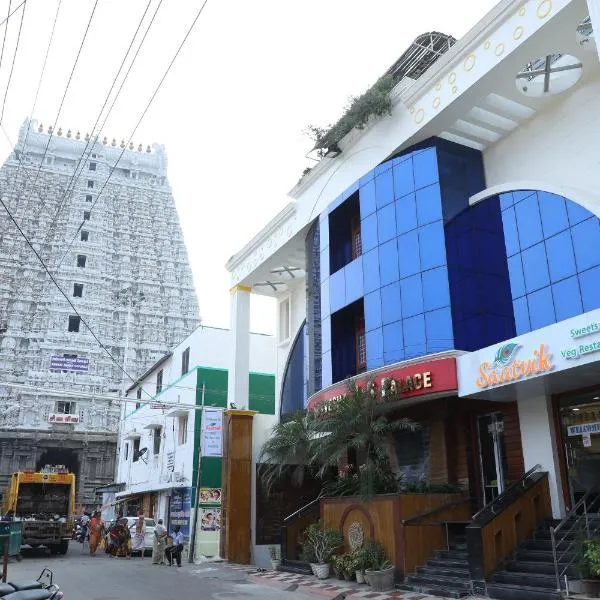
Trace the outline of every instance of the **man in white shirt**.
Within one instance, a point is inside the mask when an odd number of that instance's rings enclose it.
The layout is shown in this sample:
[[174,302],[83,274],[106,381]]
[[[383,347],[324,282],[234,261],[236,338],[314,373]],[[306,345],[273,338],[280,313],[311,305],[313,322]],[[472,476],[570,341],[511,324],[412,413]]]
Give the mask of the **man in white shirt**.
[[183,550],[183,546],[184,538],[183,534],[179,525],[174,527],[172,535],[173,541],[173,545],[166,548],[165,555],[169,562],[169,566],[173,566],[173,559],[175,558],[178,567],[181,567],[181,554]]

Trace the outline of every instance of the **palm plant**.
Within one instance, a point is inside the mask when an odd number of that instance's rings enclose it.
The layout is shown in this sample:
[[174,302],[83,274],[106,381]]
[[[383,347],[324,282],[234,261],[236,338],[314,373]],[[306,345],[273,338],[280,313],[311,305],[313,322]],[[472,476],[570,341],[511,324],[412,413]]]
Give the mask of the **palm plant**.
[[327,406],[326,410],[318,411],[312,424],[316,440],[311,446],[312,451],[311,462],[320,466],[319,474],[323,474],[328,468],[337,466],[344,461],[349,454],[355,454],[358,462],[361,494],[365,497],[371,497],[375,493],[374,482],[379,479],[387,479],[393,477],[389,460],[390,437],[393,433],[402,430],[414,430],[418,428],[418,424],[407,418],[390,419],[385,412],[383,403],[393,402],[397,394],[395,387],[389,385],[379,388],[371,381],[362,387],[351,381],[348,386],[348,393]]
[[305,411],[298,411],[285,421],[280,422],[273,427],[270,437],[263,445],[259,459],[262,464],[261,479],[267,490],[271,490],[272,486],[290,470],[292,484],[298,487],[302,486],[307,471],[310,467],[312,454],[313,434],[312,426],[314,419],[313,413]]

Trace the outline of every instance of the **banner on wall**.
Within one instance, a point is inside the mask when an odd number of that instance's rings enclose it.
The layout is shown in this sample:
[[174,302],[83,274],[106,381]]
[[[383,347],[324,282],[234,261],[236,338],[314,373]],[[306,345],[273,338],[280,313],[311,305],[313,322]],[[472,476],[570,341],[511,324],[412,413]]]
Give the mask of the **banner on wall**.
[[219,532],[221,528],[221,508],[202,508],[200,511],[200,530],[206,532]]
[[174,527],[178,524],[181,528],[181,531],[185,537],[188,537],[190,532],[190,517],[191,507],[192,489],[188,487],[186,488],[176,488],[172,490],[170,509],[170,531],[172,532]]
[[223,409],[204,408],[202,418],[201,457],[223,457]]
[[221,504],[221,488],[200,488],[199,495],[199,500],[201,504]]

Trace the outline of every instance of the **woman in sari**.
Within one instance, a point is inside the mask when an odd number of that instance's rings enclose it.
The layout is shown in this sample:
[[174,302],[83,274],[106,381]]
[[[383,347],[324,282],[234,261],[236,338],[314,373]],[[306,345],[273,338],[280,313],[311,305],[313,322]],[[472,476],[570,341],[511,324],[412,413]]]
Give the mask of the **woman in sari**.
[[109,530],[109,544],[107,548],[107,552],[112,557],[124,557],[131,558],[131,537],[126,518],[117,521],[115,525]]
[[89,535],[89,542],[90,554],[95,555],[103,535],[104,527],[104,522],[101,517],[101,513],[98,511],[94,513],[94,514],[90,522]]
[[140,515],[135,525],[135,531],[133,536],[132,547],[132,551],[140,551],[141,559],[145,558],[144,557],[145,547],[145,540],[146,528],[144,516]]

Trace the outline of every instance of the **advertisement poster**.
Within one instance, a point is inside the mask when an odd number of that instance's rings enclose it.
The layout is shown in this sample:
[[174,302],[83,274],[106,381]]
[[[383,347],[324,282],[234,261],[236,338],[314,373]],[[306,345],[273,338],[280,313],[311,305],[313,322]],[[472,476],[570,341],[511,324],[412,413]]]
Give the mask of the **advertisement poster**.
[[201,453],[202,457],[222,457],[223,453],[223,409],[204,408],[203,412],[202,423],[202,434]]
[[90,362],[88,358],[71,357],[67,357],[60,355],[51,355],[50,368],[52,370],[59,370],[84,373],[89,373],[89,366]]
[[221,508],[204,508],[200,510],[200,527],[201,531],[211,532],[219,532],[221,527]]
[[200,504],[221,504],[221,488],[200,488],[199,495],[200,493]]
[[186,538],[189,537],[190,529],[190,519],[192,488],[174,488],[172,492],[170,507],[170,532],[172,532],[174,527],[179,524],[182,532]]

